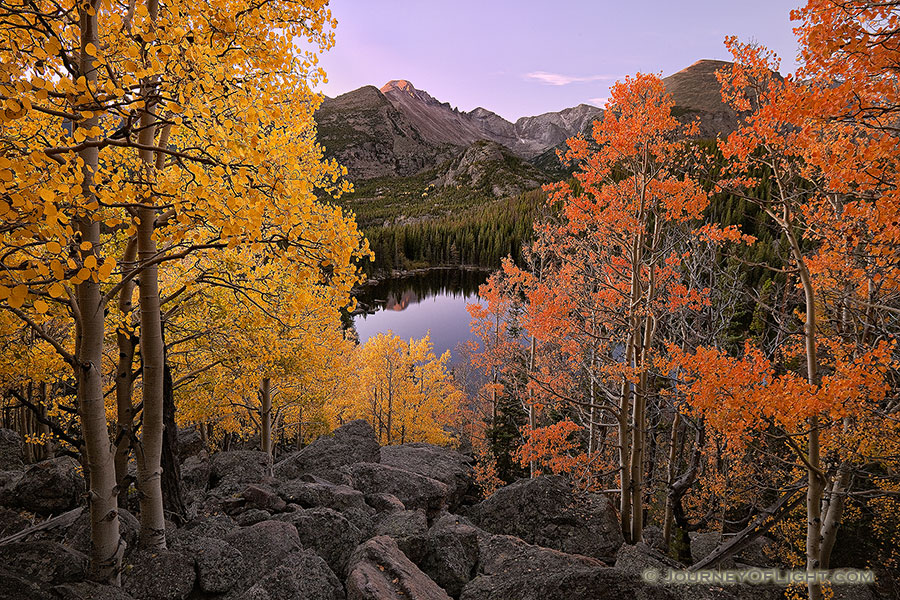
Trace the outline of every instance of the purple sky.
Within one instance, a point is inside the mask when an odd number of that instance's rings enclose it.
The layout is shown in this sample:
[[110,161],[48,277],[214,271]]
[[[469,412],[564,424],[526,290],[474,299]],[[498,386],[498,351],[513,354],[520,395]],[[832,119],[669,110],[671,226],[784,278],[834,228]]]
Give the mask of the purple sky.
[[782,56],[782,73],[793,72],[797,48],[788,14],[801,0],[652,0],[634,3],[621,0],[544,1],[532,0],[458,0],[452,3],[429,0],[331,0],[330,9],[339,22],[335,47],[320,58],[330,80],[321,90],[330,97],[370,84],[379,87],[391,79],[407,79],[434,97],[466,111],[481,105],[510,120],[585,103],[602,104],[613,81],[636,72],[671,74],[702,58],[730,59],[722,43],[727,34],[766,45]]

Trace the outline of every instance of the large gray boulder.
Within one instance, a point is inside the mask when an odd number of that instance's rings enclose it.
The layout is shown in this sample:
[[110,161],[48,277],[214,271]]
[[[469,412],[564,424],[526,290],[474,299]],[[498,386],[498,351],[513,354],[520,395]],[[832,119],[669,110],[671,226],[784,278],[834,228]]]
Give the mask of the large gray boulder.
[[0,470],[0,506],[11,507],[16,507],[17,505],[14,493],[14,489],[17,483],[23,477],[23,472],[19,470],[4,471]]
[[568,554],[547,548],[532,545],[512,536],[493,535],[480,537],[480,550],[479,575],[464,586],[460,600],[619,600],[630,599],[653,600],[668,600],[672,598],[663,587],[644,584],[638,577],[608,566],[596,559],[579,555]]
[[16,432],[10,429],[0,428],[0,471],[5,471],[18,470],[24,468],[24,460],[23,441],[21,436]]
[[295,526],[300,542],[303,547],[314,551],[324,559],[333,572],[344,575],[352,552],[365,538],[365,534],[341,513],[327,508],[314,508],[281,515],[277,518],[290,522]]
[[124,591],[121,587],[100,584],[86,581],[55,586],[52,590],[54,596],[60,600],[138,600]]
[[605,498],[594,494],[574,494],[568,481],[559,476],[542,476],[537,478],[521,480],[500,489],[487,499],[464,512],[475,524],[488,532],[514,536],[532,544],[555,549],[565,553],[585,555],[612,563],[624,541],[615,511]]
[[210,467],[210,487],[216,487],[229,484],[244,484],[265,482],[268,478],[268,457],[266,453],[260,451],[246,450],[238,450],[215,453],[211,458]]
[[311,551],[301,550],[291,554],[264,577],[241,596],[239,600],[344,600],[345,596],[341,583],[322,558]]
[[340,511],[351,509],[357,509],[363,512],[372,513],[373,509],[367,504],[364,496],[361,492],[346,485],[336,484],[310,476],[304,476],[300,478],[286,481],[279,481],[275,488],[282,499],[289,503],[296,504],[303,508],[313,508],[322,507]]
[[88,566],[88,558],[80,552],[71,549],[59,543],[47,540],[17,542],[0,546],[0,563],[13,572],[32,581],[47,585],[53,585],[74,582],[85,578]]
[[188,491],[198,490],[205,491],[209,485],[211,474],[211,464],[209,455],[205,451],[201,451],[200,453],[186,457],[180,467],[183,484]]
[[413,472],[441,482],[448,486],[449,491],[448,502],[451,511],[464,503],[478,502],[479,494],[474,482],[472,459],[451,449],[424,443],[411,443],[395,446],[386,446],[381,449],[381,463],[390,466]]
[[387,493],[395,496],[409,509],[423,509],[430,518],[446,507],[449,493],[449,489],[447,485],[431,478],[398,468],[376,463],[357,463],[344,467],[344,471],[348,476],[353,487],[367,494],[378,493]]
[[351,558],[346,582],[347,600],[451,600],[447,593],[420,570],[400,550],[392,538],[385,536],[377,536],[358,547]]
[[377,535],[387,535],[395,539],[424,534],[428,528],[428,523],[426,514],[422,509],[414,510],[403,510],[381,513],[376,516],[374,533]]
[[205,446],[200,432],[195,425],[190,427],[180,428],[177,432],[177,452],[179,459],[183,461],[190,456],[194,456],[205,450]]
[[46,588],[22,575],[18,574],[6,569],[0,563],[0,600],[51,600],[52,598]]
[[0,507],[0,539],[4,538],[19,532],[25,529],[31,525],[30,521],[17,511],[10,509]]
[[85,489],[84,479],[80,472],[80,465],[72,457],[62,456],[32,464],[15,483],[12,488],[11,493],[13,500],[17,506],[43,515],[58,514],[76,507],[82,502]]
[[341,477],[339,471],[340,467],[354,463],[363,462],[380,462],[380,447],[372,427],[365,420],[354,420],[338,428],[329,436],[323,436],[298,452],[290,455],[275,465],[274,472],[278,479],[294,479],[305,474],[313,474],[332,481],[340,482]]
[[248,564],[253,566],[254,572],[258,574],[267,572],[275,567],[287,555],[301,548],[301,544],[295,527],[290,523],[279,521],[270,520],[258,523],[249,527],[241,528],[224,536],[224,540],[238,550]]
[[398,539],[398,546],[419,568],[454,598],[458,598],[466,584],[476,576],[480,550],[479,543],[479,536],[484,534],[464,518],[449,514],[443,516],[426,532]]
[[[754,585],[748,584],[724,585],[713,583],[693,583],[681,585],[670,585],[664,586],[669,594],[677,600],[780,600],[783,596],[784,587],[768,585]],[[688,569],[687,567],[643,543],[633,545],[623,545],[618,552],[615,567],[619,571],[639,578],[646,570],[651,569],[663,578],[669,570],[679,571]]]
[[254,567],[245,561],[243,555],[232,545],[221,539],[192,534],[188,532],[173,536],[172,548],[188,556],[193,557],[197,575],[197,581],[201,590],[206,593],[219,594],[228,592],[236,586]]
[[123,587],[128,594],[141,600],[182,600],[188,596],[194,588],[196,576],[194,562],[191,557],[180,552],[170,550],[152,551],[140,550],[133,553],[124,569],[123,578]]

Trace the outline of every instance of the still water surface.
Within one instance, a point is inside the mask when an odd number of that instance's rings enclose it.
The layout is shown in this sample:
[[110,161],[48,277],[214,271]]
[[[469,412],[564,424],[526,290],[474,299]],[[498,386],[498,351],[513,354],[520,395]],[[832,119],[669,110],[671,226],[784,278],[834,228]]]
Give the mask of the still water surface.
[[489,271],[437,269],[397,278],[387,279],[364,287],[356,296],[360,306],[369,308],[371,314],[359,314],[354,317],[354,322],[361,344],[378,333],[385,333],[389,330],[403,339],[420,338],[430,332],[435,355],[439,356],[448,349],[452,352],[451,363],[459,359],[456,346],[471,339],[470,318],[465,304],[477,302],[477,291],[479,286],[486,281]]

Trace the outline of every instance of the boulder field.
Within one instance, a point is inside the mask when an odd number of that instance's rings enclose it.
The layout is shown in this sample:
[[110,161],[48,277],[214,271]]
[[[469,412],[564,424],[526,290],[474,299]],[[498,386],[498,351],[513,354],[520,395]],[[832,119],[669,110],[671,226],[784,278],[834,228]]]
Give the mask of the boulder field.
[[[421,443],[381,447],[366,421],[353,421],[275,463],[270,477],[265,454],[244,449],[210,455],[188,434],[180,451],[185,500],[190,512],[184,525],[169,524],[167,550],[153,553],[137,549],[137,519],[124,508],[119,514],[126,547],[121,588],[86,582],[89,529],[86,512],[80,511],[85,485],[76,461],[65,456],[26,466],[21,459],[21,442],[12,431],[0,430],[0,600],[601,600],[760,597],[762,591],[697,587],[675,589],[643,583],[642,569],[680,566],[645,545],[625,546],[613,507],[603,496],[573,492],[565,478],[550,475],[516,482],[482,500],[474,483],[471,459],[458,451]],[[72,515],[62,526],[40,529],[32,526],[67,511]]]

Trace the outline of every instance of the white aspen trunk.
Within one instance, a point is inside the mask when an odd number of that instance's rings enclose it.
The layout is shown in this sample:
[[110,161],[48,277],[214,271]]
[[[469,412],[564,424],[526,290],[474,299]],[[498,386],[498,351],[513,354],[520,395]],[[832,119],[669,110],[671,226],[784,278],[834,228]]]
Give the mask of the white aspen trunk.
[[[119,585],[124,543],[120,537],[117,507],[117,490],[112,448],[107,427],[101,369],[104,338],[104,309],[99,283],[90,278],[75,286],[79,321],[77,329],[75,375],[78,386],[78,410],[83,432],[86,458],[89,471],[89,502],[91,529],[91,579]],[[98,24],[99,0],[94,0],[78,7],[81,48],[79,70],[89,86],[94,87],[97,82],[97,72],[94,67],[94,60],[85,50],[88,44],[99,46]],[[95,146],[89,146],[79,151],[79,157],[83,162],[82,194],[86,202],[94,200],[93,179],[99,165],[99,149]],[[93,253],[97,254],[100,246],[100,222],[94,220],[92,214],[88,213],[75,219],[82,242],[91,242]],[[85,130],[87,140],[96,140],[89,130],[99,125],[99,118],[95,116],[78,122],[78,128]]]
[[[162,489],[161,484],[161,461],[163,437],[163,394],[164,352],[161,329],[158,280],[158,268],[154,266],[144,266],[140,278],[140,300],[141,322],[140,346],[143,363],[142,384],[143,403],[140,451],[138,455],[138,485],[140,493],[140,546],[149,549],[162,549],[166,547]],[[138,242],[138,255],[141,262],[149,261],[157,255],[156,243],[153,235],[156,210],[147,207],[139,209]]]
[[830,558],[836,539],[837,532],[841,523],[844,509],[847,490],[850,483],[851,473],[849,463],[843,462],[839,468],[837,476],[833,483],[828,502],[828,508],[823,521],[821,538],[820,557],[820,569],[830,569]]
[[[822,542],[822,504],[825,486],[821,468],[819,420],[818,414],[809,418],[809,428],[806,463],[808,476],[807,503],[807,537],[806,542],[807,564],[807,572],[812,572],[823,568],[821,560]],[[790,244],[792,253],[798,265],[798,270],[804,292],[806,319],[804,330],[808,384],[818,387],[818,367],[816,330],[817,312],[811,276],[807,268],[799,243],[791,230],[791,221],[788,209],[785,205],[782,227]],[[810,600],[822,600],[823,592],[821,583],[811,580],[808,584],[808,592]]]
[[[149,262],[157,257],[158,250],[154,233],[157,210],[152,206],[153,196],[148,193],[137,210],[138,219],[137,238],[138,257],[141,269],[139,291],[141,324],[140,345],[143,363],[142,382],[143,401],[141,447],[138,457],[138,483],[140,494],[140,545],[147,549],[162,549],[166,547],[163,497],[161,485],[162,475],[161,459],[163,440],[163,400],[164,354],[161,323],[158,266]],[[145,105],[140,121],[141,128],[138,139],[141,146],[150,147],[154,145],[156,136],[156,120],[153,110],[154,82],[144,80],[142,88]],[[156,157],[154,151],[144,149],[139,152],[147,183],[155,179]],[[158,0],[148,0],[147,6],[151,28],[155,25],[158,15]]]
[[[119,353],[115,382],[117,414],[115,459],[116,479],[120,494],[125,492],[124,483],[127,475],[129,455],[134,435],[134,411],[132,399],[133,387],[133,367],[135,355],[135,340],[133,334],[127,330],[132,309],[132,298],[135,286],[133,279],[123,285],[119,295],[118,307],[123,319],[116,336]],[[137,252],[137,238],[132,236],[126,247],[121,264],[123,278],[128,276],[133,270]]]

